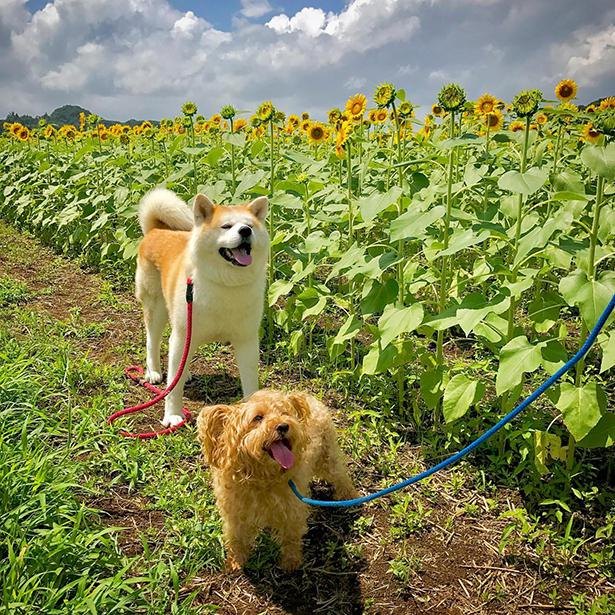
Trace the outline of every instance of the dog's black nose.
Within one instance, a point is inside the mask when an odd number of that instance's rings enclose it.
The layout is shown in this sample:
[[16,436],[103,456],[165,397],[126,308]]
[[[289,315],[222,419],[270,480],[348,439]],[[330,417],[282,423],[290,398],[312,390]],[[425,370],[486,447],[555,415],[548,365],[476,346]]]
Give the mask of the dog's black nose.
[[241,237],[245,238],[249,237],[252,233],[252,231],[251,227],[247,226],[242,226],[238,231]]
[[287,433],[289,429],[289,425],[285,423],[284,423],[277,425],[277,432],[281,434],[285,434]]

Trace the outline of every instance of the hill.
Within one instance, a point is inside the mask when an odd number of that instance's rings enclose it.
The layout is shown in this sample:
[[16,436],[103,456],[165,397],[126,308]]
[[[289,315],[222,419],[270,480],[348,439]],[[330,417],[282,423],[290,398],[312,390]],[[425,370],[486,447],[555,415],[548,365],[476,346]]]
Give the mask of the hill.
[[[79,127],[79,115],[83,112],[86,116],[91,115],[91,111],[76,105],[65,105],[55,109],[50,113],[39,116],[21,115],[14,112],[9,113],[6,118],[0,121],[1,122],[18,122],[30,128],[38,126],[39,120],[43,119],[48,123],[57,127],[66,124],[72,124]],[[100,123],[109,126],[116,123],[121,123],[129,125],[134,125],[139,124],[144,120],[131,119],[127,121],[120,122],[116,120],[110,120],[101,118]]]

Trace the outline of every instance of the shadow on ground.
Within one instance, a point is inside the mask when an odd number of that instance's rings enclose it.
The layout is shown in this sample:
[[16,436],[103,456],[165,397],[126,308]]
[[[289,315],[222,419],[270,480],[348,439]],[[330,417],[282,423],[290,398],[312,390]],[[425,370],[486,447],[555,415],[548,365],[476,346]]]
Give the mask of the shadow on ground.
[[[277,565],[278,549],[263,549],[263,539],[244,572],[256,592],[265,600],[278,606],[286,612],[298,615],[305,615],[317,613],[335,613],[341,615],[363,614],[364,608],[359,578],[359,574],[367,566],[363,559],[350,555],[346,549],[353,526],[360,513],[353,510],[334,511],[330,509],[314,509],[309,524],[309,529],[304,539],[304,564],[301,569],[293,573],[284,573]],[[331,490],[317,485],[314,490],[314,498],[329,499],[333,496]],[[265,561],[258,555],[259,551],[268,550]]]

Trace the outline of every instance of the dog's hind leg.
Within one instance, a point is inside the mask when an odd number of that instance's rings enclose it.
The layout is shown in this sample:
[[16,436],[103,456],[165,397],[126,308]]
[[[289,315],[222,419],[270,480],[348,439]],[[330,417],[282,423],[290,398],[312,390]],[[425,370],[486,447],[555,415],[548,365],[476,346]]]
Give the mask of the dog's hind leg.
[[337,440],[337,436],[333,427],[330,430],[325,436],[326,442],[326,446],[318,468],[318,475],[333,486],[335,491],[335,495],[337,499],[351,499],[357,497],[358,493],[356,490],[350,477],[343,453],[339,447]]
[[160,359],[160,350],[163,332],[168,319],[166,306],[162,300],[150,300],[143,303],[144,311],[144,317],[146,329],[146,365],[145,380],[151,383],[158,383],[162,382],[162,375]]
[[146,331],[146,365],[145,380],[152,383],[158,383],[162,381],[162,374],[160,360],[160,349],[163,331],[168,319],[167,311],[163,296],[159,272],[153,265],[146,260],[139,259],[135,278],[136,286],[136,296],[142,304]]
[[237,341],[232,341],[240,376],[244,399],[248,397],[253,393],[258,390],[258,378],[259,346],[258,339],[256,336],[252,339]]

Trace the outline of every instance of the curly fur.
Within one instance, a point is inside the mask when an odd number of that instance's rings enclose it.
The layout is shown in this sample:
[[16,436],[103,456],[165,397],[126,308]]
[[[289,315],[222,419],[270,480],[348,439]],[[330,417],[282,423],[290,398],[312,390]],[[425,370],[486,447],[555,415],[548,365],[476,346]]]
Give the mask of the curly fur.
[[[337,441],[337,436],[329,411],[321,402],[304,393],[286,393],[270,390],[262,390],[255,393],[245,402],[232,406],[220,405],[204,408],[198,418],[197,427],[205,458],[211,467],[216,500],[223,519],[224,538],[227,551],[227,570],[241,569],[247,561],[252,546],[260,531],[265,528],[271,529],[281,545],[281,566],[287,570],[294,570],[302,563],[302,538],[307,530],[308,507],[296,498],[288,486],[289,479],[293,480],[301,491],[307,491],[312,478],[321,478],[331,483],[335,489],[336,496],[343,499],[355,497],[356,493]],[[290,442],[295,461],[290,469],[284,470],[268,452],[273,442],[280,439],[279,427],[282,423],[289,427],[284,437]]]

